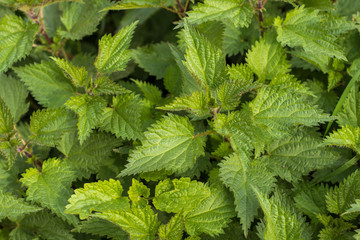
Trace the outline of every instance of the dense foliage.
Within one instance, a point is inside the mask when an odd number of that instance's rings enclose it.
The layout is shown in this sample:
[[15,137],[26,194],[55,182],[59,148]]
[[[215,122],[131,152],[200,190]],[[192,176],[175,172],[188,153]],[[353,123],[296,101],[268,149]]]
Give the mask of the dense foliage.
[[337,240],[360,239],[360,172],[358,164],[360,157],[360,1],[346,0],[181,0],[123,0],[118,2],[107,0],[0,0],[0,239],[79,239],[186,240],[237,239],[294,240],[306,239]]

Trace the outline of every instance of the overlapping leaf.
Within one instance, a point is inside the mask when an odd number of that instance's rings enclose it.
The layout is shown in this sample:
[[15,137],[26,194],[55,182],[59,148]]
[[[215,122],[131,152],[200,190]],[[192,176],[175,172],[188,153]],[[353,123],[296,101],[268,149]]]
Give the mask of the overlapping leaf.
[[275,177],[264,167],[255,161],[251,161],[248,153],[247,153],[242,150],[238,150],[238,152],[226,157],[224,161],[220,163],[220,177],[223,183],[234,193],[236,209],[245,234],[247,235],[249,227],[255,216],[260,205],[255,192],[259,192],[266,194],[271,191],[275,184]]
[[51,209],[53,212],[64,220],[71,224],[75,224],[79,221],[74,216],[64,213],[65,207],[67,204],[67,199],[72,195],[71,184],[75,177],[75,172],[67,165],[62,162],[58,159],[49,159],[43,163],[41,172],[35,168],[27,169],[20,180],[27,188],[26,194],[28,200],[38,203],[42,206]]
[[168,170],[180,173],[184,172],[193,166],[196,160],[196,158],[204,154],[205,137],[200,136],[198,137],[194,136],[194,129],[187,117],[181,117],[174,115],[170,115],[164,117],[155,124],[151,126],[145,134],[145,139],[142,144],[131,152],[126,169],[121,174],[122,176],[162,169]]
[[14,15],[7,15],[0,20],[0,73],[5,71],[12,66],[13,63],[23,58],[29,54],[32,48],[32,44],[35,40],[35,36],[39,29],[38,25],[30,22],[26,23],[21,17]]
[[111,35],[106,35],[102,37],[99,43],[99,52],[96,60],[95,65],[98,71],[102,73],[111,73],[117,71],[121,71],[125,69],[127,63],[130,59],[130,51],[128,50],[137,22],[134,23],[126,27],[121,29],[117,34],[112,37]]
[[32,64],[25,67],[18,68],[14,71],[17,73],[21,80],[28,88],[37,101],[45,107],[52,108],[58,108],[63,107],[64,103],[71,97],[75,95],[75,90],[71,83],[71,81],[65,77],[61,69],[53,62],[44,62]]

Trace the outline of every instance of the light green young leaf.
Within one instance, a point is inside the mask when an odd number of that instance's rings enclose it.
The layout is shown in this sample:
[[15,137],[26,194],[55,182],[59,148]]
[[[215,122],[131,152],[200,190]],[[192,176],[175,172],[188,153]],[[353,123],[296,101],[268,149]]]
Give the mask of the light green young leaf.
[[5,71],[12,66],[12,64],[23,58],[29,54],[32,48],[32,45],[35,39],[36,34],[39,29],[39,25],[27,22],[26,24],[22,18],[15,15],[7,15],[0,19],[0,73]]
[[240,219],[245,235],[247,235],[252,221],[253,221],[258,209],[260,205],[255,192],[260,192],[267,195],[275,185],[275,177],[263,166],[255,161],[251,161],[248,153],[239,149],[237,153],[232,154],[219,164],[220,168],[220,177],[222,181],[234,194],[237,214]]
[[130,59],[130,51],[128,50],[137,22],[135,22],[130,25],[121,29],[117,34],[112,37],[110,34],[103,36],[99,42],[99,50],[98,55],[95,62],[95,66],[100,73],[104,73],[108,74],[117,71],[123,71],[127,64]]
[[86,94],[81,94],[83,95],[78,95],[70,98],[65,104],[66,107],[72,110],[79,116],[79,120],[77,125],[78,127],[78,132],[80,143],[81,144],[88,138],[94,128],[100,124],[103,114],[103,110],[106,106],[106,101],[102,98],[98,96],[90,96]]
[[325,139],[323,144],[326,145],[330,146],[347,147],[358,153],[360,153],[360,145],[359,147],[360,141],[360,127],[354,127],[346,125],[340,129],[337,130],[332,133]]
[[29,103],[26,103],[26,101],[28,94],[27,90],[23,84],[18,80],[14,78],[6,76],[7,75],[0,75],[0,97],[4,100],[10,111],[12,116],[14,117],[14,122],[17,123],[23,115],[27,112],[29,107]]
[[194,128],[187,117],[181,117],[170,114],[151,126],[145,134],[145,139],[142,143],[142,146],[137,147],[131,152],[126,169],[122,171],[121,176],[129,175],[144,172],[149,172],[155,170],[170,170],[178,173],[182,173],[191,168],[195,162],[196,158],[204,154],[205,137],[201,136],[194,136]]
[[167,70],[171,65],[175,63],[168,43],[162,42],[163,43],[154,44],[147,46],[138,48],[131,51],[131,55],[135,62],[142,68],[151,75],[156,76],[157,79],[163,79]]
[[321,110],[309,103],[307,97],[302,90],[295,89],[291,86],[285,87],[281,85],[277,85],[273,86],[265,86],[258,91],[256,97],[249,105],[253,113],[254,123],[265,128],[273,136],[279,135],[281,131],[287,130],[291,127],[296,125],[315,126],[331,119],[328,114],[324,114]]
[[70,230],[69,225],[54,215],[45,210],[32,214],[28,214],[22,219],[18,222],[16,228],[12,230],[9,236],[11,240],[30,240],[42,238],[44,239],[61,240],[75,240],[75,237],[71,234]]
[[169,213],[176,213],[183,212],[185,216],[189,211],[196,207],[205,199],[211,195],[210,189],[202,183],[197,181],[193,181],[189,178],[181,178],[179,179],[172,179],[174,180],[166,179],[159,182],[155,189],[155,198],[153,199],[153,203],[156,208],[161,211],[165,211]]
[[104,130],[110,132],[114,134],[118,137],[125,139],[142,139],[143,137],[142,129],[141,124],[141,117],[143,106],[138,95],[132,94],[127,94],[123,95],[119,95],[113,98],[113,107],[109,108],[109,107],[103,109],[102,117],[100,117],[101,121],[100,127]]
[[250,4],[245,0],[205,0],[204,3],[199,3],[192,11],[188,12],[188,18],[187,18],[190,23],[197,24],[204,22],[211,21],[222,21],[226,22],[229,21],[236,27],[247,27],[251,22],[254,12]]
[[41,208],[35,205],[32,205],[26,202],[25,202],[23,198],[18,198],[10,194],[6,193],[4,193],[1,189],[0,192],[0,220],[1,220],[6,217],[13,220],[14,221],[27,214],[39,211]]
[[53,57],[52,59],[53,59],[58,66],[59,67],[63,70],[65,74],[72,82],[76,87],[81,87],[85,86],[88,78],[88,73],[85,68],[86,67],[79,67],[75,66],[71,63],[63,59]]
[[32,133],[29,138],[39,144],[54,147],[58,142],[61,138],[64,133],[69,132],[76,131],[76,127],[77,119],[75,115],[71,112],[63,109],[45,109],[34,112],[30,119],[30,129]]
[[211,42],[202,35],[193,27],[185,22],[185,29],[183,30],[184,38],[186,45],[186,51],[185,60],[183,63],[191,74],[195,79],[197,81],[198,85],[205,89],[209,88],[212,89],[221,84],[226,76],[226,67],[225,56],[221,49],[210,43]]
[[246,60],[250,68],[258,77],[260,81],[264,81],[266,79],[272,79],[277,76],[285,74],[290,71],[290,65],[286,59],[286,55],[285,51],[281,46],[276,40],[275,34],[268,33],[262,38],[256,42],[248,52],[246,56]]
[[254,74],[248,65],[242,64],[232,64],[230,67],[228,64],[227,69],[227,71],[231,80],[235,80],[238,81],[241,86],[244,87],[248,86],[253,83],[254,79]]
[[223,187],[218,189],[216,188],[211,188],[211,195],[204,200],[197,206],[188,213],[185,218],[185,227],[187,232],[191,235],[200,235],[201,233],[205,233],[211,236],[215,236],[224,233],[224,230],[231,221],[231,218],[235,217],[235,208],[233,203],[233,199],[231,195],[228,190]]
[[69,200],[70,204],[66,206],[66,210],[65,213],[72,214],[79,214],[80,219],[85,219],[92,215],[93,212],[105,212],[113,210],[130,210],[130,206],[128,198],[121,196],[123,189],[119,181],[111,179],[108,181],[101,181],[89,183],[84,184],[84,188],[79,188],[75,190],[75,194],[73,194]]
[[84,141],[82,145],[80,143],[75,132],[71,132],[63,135],[57,146],[58,150],[64,154],[66,158],[66,160],[73,168],[77,170],[77,178],[89,178],[90,174],[98,172],[103,165],[106,160],[110,157],[112,153],[114,148],[120,145],[121,141],[110,135],[103,133],[93,133]]
[[319,55],[324,55],[330,57],[335,57],[346,61],[346,58],[340,45],[336,44],[337,37],[335,32],[332,28],[336,27],[340,29],[341,25],[327,26],[328,21],[324,21],[324,16],[319,15],[319,11],[309,8],[305,8],[303,5],[287,13],[285,20],[278,17],[274,20],[274,25],[278,34],[277,40],[284,45],[288,45],[290,47],[302,47],[307,52]]
[[188,112],[193,115],[195,115],[194,118],[200,118],[198,119],[206,118],[210,116],[210,110],[209,101],[210,101],[205,93],[201,92],[195,92],[195,91],[190,95],[186,96],[181,96],[174,99],[172,103],[169,104],[162,107],[158,107],[158,109],[170,111],[182,111],[184,110]]
[[27,188],[26,194],[28,200],[30,200],[40,204],[41,206],[49,208],[53,212],[64,220],[71,224],[77,224],[78,221],[76,217],[64,213],[65,207],[67,204],[67,199],[72,195],[71,184],[75,177],[75,172],[67,165],[62,162],[58,159],[49,159],[43,163],[41,172],[35,168],[27,169],[20,180]]
[[351,204],[351,208],[350,208],[343,213],[343,215],[346,214],[355,213],[359,213],[360,211],[360,199],[356,199],[354,204]]
[[182,240],[183,236],[183,231],[184,227],[183,216],[181,212],[172,217],[166,225],[162,224],[159,228],[158,234],[160,238],[160,240]]
[[135,179],[132,179],[132,185],[129,189],[128,194],[129,198],[132,202],[132,206],[141,206],[139,207],[146,206],[147,204],[147,202],[146,197],[147,199],[150,195],[150,189],[147,187],[142,183]]
[[138,80],[133,80],[133,81],[138,87],[143,94],[144,98],[148,100],[153,104],[155,104],[155,105],[160,103],[162,99],[162,93],[160,89],[158,87],[147,82],[143,82]]
[[61,6],[63,13],[61,17],[61,21],[65,29],[61,29],[59,32],[63,38],[67,38],[73,40],[79,40],[86,36],[91,34],[97,30],[97,26],[102,18],[106,15],[107,11],[100,11],[107,7],[111,6],[111,2],[108,0],[86,0],[86,3],[75,2],[69,3],[64,3]]
[[289,205],[290,203],[277,199],[281,196],[276,195],[270,199],[268,199],[264,196],[258,193],[258,198],[265,216],[266,226],[265,232],[263,237],[264,239],[289,240],[299,239],[304,240],[312,240],[312,232],[310,228],[303,217],[299,214]]
[[6,104],[0,96],[0,134],[7,134],[13,131],[14,129],[14,121],[10,111]]
[[351,204],[355,203],[355,199],[360,199],[360,170],[353,173],[337,186],[331,189],[327,192],[326,199],[327,209],[332,213],[337,214],[341,214],[345,212],[350,208]]
[[109,79],[107,76],[101,76],[97,78],[94,83],[94,87],[92,90],[92,91],[95,96],[104,95],[115,95],[129,93],[131,92],[118,84]]
[[103,219],[110,221],[120,226],[124,230],[129,233],[130,239],[135,240],[155,240],[155,234],[157,233],[160,223],[157,218],[157,216],[149,205],[144,208],[139,208],[133,207],[127,211],[116,210],[102,213],[97,213],[96,216]]
[[65,77],[61,69],[53,62],[49,61],[50,62],[42,62],[39,64],[37,63],[23,67],[14,69],[16,73],[17,73],[21,80],[28,88],[37,101],[45,107],[50,108],[58,108],[63,107],[64,103],[71,97],[75,95],[75,89],[72,85],[70,80]]

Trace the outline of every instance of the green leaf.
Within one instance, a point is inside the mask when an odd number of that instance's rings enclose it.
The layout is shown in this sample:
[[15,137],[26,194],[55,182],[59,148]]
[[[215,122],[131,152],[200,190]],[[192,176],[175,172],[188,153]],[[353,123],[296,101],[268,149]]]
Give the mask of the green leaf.
[[166,225],[162,224],[159,228],[159,230],[158,234],[161,240],[182,240],[183,236],[184,223],[183,222],[183,216],[181,212],[172,217]]
[[132,208],[128,211],[115,210],[111,212],[98,213],[96,216],[110,221],[120,226],[124,230],[129,233],[130,239],[135,240],[155,240],[155,235],[157,231],[160,224],[157,219],[157,213],[156,215],[149,205],[144,208]]
[[21,144],[20,140],[19,140],[15,138],[11,138],[13,139],[6,140],[2,140],[0,143],[0,154],[4,156],[8,163],[9,168],[8,170],[13,166],[18,155],[18,146],[22,145]]
[[307,7],[317,8],[317,9],[326,11],[327,10],[331,10],[335,7],[334,6],[331,0],[301,0],[301,3],[305,5]]
[[248,27],[251,22],[254,12],[251,6],[247,1],[243,0],[205,0],[204,3],[198,3],[198,5],[194,7],[193,11],[188,12],[188,18],[187,18],[190,23],[197,24],[204,22],[211,21],[216,21],[220,20],[225,22],[229,21],[236,27]]
[[163,79],[167,70],[174,62],[173,56],[170,49],[168,43],[161,42],[163,43],[153,44],[148,46],[140,47],[136,49],[131,50],[131,55],[135,62],[142,68],[151,75],[156,77],[158,79]]
[[253,221],[258,209],[260,205],[255,192],[260,192],[267,195],[275,185],[275,179],[271,173],[263,166],[255,161],[251,161],[248,153],[238,149],[238,152],[231,155],[219,164],[220,168],[220,177],[222,182],[234,193],[236,210],[244,231],[245,235],[247,235],[252,221]]
[[291,135],[284,137],[278,140],[273,140],[266,149],[267,155],[262,158],[262,162],[277,175],[290,182],[302,181],[301,180],[302,175],[306,175],[315,170],[333,166],[341,158],[333,152],[328,150],[324,146],[320,146],[323,140],[315,131],[307,131],[302,129],[292,133]]
[[67,77],[69,78],[76,87],[81,87],[85,86],[88,78],[88,73],[85,68],[86,67],[79,67],[75,66],[71,63],[63,59],[55,58],[53,56],[52,61],[53,59],[58,66],[58,67],[62,69]]
[[11,194],[5,193],[4,192],[0,190],[0,220],[1,220],[6,217],[7,217],[13,220],[16,220],[25,215],[31,213],[41,210],[41,208],[34,205],[28,204],[30,203],[25,202],[23,198],[17,198]]
[[39,27],[37,24],[33,24],[29,22],[25,23],[23,19],[15,15],[7,15],[0,19],[0,73],[5,71],[12,66],[12,64],[23,58],[29,54],[32,48],[32,45],[35,39],[35,36],[39,29]]
[[125,69],[126,65],[130,59],[130,51],[128,50],[137,22],[135,22],[130,25],[121,29],[117,34],[112,37],[110,34],[103,36],[99,42],[99,50],[98,55],[95,62],[95,66],[100,73],[111,73],[117,71],[122,71]]
[[204,154],[205,137],[199,136],[200,137],[194,136],[194,129],[187,117],[181,117],[170,114],[151,126],[145,134],[145,139],[142,143],[142,146],[137,147],[132,151],[128,160],[130,162],[126,165],[126,169],[121,174],[121,176],[129,175],[143,172],[147,172],[155,170],[170,170],[179,173],[184,172],[192,167],[196,160],[196,158]]
[[4,100],[10,111],[12,116],[14,117],[14,122],[17,123],[24,114],[28,111],[29,105],[26,101],[28,94],[27,90],[23,84],[18,80],[14,78],[6,76],[7,75],[0,75],[0,97]]
[[254,144],[256,144],[255,136],[253,131],[254,127],[251,121],[251,112],[245,110],[239,111],[234,111],[227,115],[225,114],[218,114],[214,122],[214,128],[216,132],[229,139],[231,146],[234,151],[242,151],[240,150],[250,151],[254,149]]
[[38,203],[42,206],[51,209],[53,212],[64,220],[71,224],[77,224],[78,220],[73,216],[64,213],[65,207],[67,204],[67,199],[72,195],[71,184],[75,177],[75,172],[67,165],[62,162],[58,159],[53,158],[43,162],[42,168],[41,172],[35,168],[26,169],[26,173],[22,174],[20,181],[23,185],[27,187],[26,195],[28,200]]
[[138,87],[143,94],[144,98],[148,100],[153,104],[159,104],[162,100],[162,93],[161,91],[158,87],[147,82],[143,82],[138,80],[133,80],[133,81]]
[[302,182],[297,185],[296,194],[294,198],[297,207],[314,221],[318,221],[317,216],[319,214],[327,214],[326,201],[326,195],[329,190],[329,186],[321,184],[316,186],[312,186],[312,185],[306,182]]
[[191,74],[195,79],[200,87],[207,89],[208,88],[212,89],[219,85],[223,81],[226,76],[226,67],[225,56],[221,49],[211,44],[211,42],[202,35],[193,27],[186,23],[183,32],[186,45],[186,51],[185,60],[183,63]]
[[129,210],[130,206],[128,198],[121,196],[123,189],[119,181],[111,179],[108,181],[101,181],[89,183],[84,184],[84,188],[79,188],[75,190],[75,194],[73,194],[69,200],[70,204],[66,206],[66,213],[71,214],[79,214],[80,219],[85,219],[92,215],[93,212],[105,212],[114,209],[121,210]]
[[190,178],[181,178],[179,179],[172,179],[174,180],[166,179],[159,182],[155,189],[155,198],[153,199],[153,203],[156,208],[161,211],[165,211],[169,213],[177,213],[182,212],[186,214],[191,210],[197,206],[205,199],[211,195],[210,189],[202,183],[197,181],[191,181]]
[[291,87],[283,87],[280,85],[276,86],[265,86],[258,91],[256,97],[249,105],[252,111],[254,119],[254,123],[265,128],[272,135],[277,135],[281,131],[287,130],[291,127],[297,125],[314,126],[332,119],[326,114],[322,113],[322,111],[309,103],[307,96],[297,89],[291,89]]
[[80,143],[81,144],[88,138],[94,128],[100,124],[103,113],[102,112],[106,105],[106,101],[102,98],[98,96],[90,96],[86,94],[81,94],[83,95],[78,95],[70,98],[65,104],[66,107],[72,110],[79,116],[79,120],[77,125],[78,127],[78,132]]
[[94,83],[94,87],[92,90],[92,91],[95,96],[102,95],[115,95],[129,93],[131,92],[118,84],[114,82],[107,77],[103,76],[100,76],[100,77],[96,79]]
[[326,145],[342,147],[347,147],[358,153],[360,153],[360,127],[355,127],[349,126],[347,125],[337,130],[332,133],[325,139],[323,144]]
[[77,171],[77,176],[80,180],[82,177],[89,178],[91,173],[96,173],[104,166],[104,162],[112,155],[113,149],[119,145],[121,141],[110,135],[103,133],[94,133],[89,136],[81,145],[77,138],[77,134],[73,132],[63,135],[57,146],[58,150],[64,154],[67,160]]
[[39,144],[54,147],[65,133],[69,132],[76,131],[76,124],[77,120],[75,115],[69,111],[62,109],[45,109],[34,112],[30,119],[30,129],[32,133],[29,138]]
[[211,236],[218,235],[224,233],[224,230],[231,221],[231,218],[235,217],[235,210],[232,197],[228,191],[228,190],[223,187],[218,189],[216,188],[211,188],[211,195],[204,200],[197,206],[188,213],[185,218],[185,223],[186,231],[191,235],[200,235],[200,233],[205,233]]
[[17,240],[30,240],[44,238],[44,239],[63,240],[75,240],[74,236],[71,233],[69,228],[67,224],[65,223],[59,218],[53,215],[46,211],[42,211],[37,213],[27,215],[22,219],[18,222],[16,228],[11,231],[10,235],[10,239]]
[[276,36],[273,34],[267,34],[262,38],[256,42],[248,52],[246,56],[246,60],[250,68],[258,77],[260,81],[264,81],[266,79],[272,79],[277,76],[285,74],[290,71],[290,65],[286,59],[286,55],[285,51],[281,46],[276,40]]
[[75,90],[70,81],[64,75],[61,69],[57,67],[55,63],[51,61],[38,63],[15,69],[16,74],[17,73],[21,80],[28,88],[37,101],[45,107],[52,108],[58,108],[63,107],[64,103],[71,97],[75,95]]
[[358,171],[353,173],[337,186],[331,189],[327,192],[326,199],[327,209],[332,213],[337,214],[341,214],[345,212],[350,208],[351,204],[355,203],[355,200],[360,198],[360,172]]
[[337,117],[338,116],[337,122],[338,122],[340,126],[344,127],[347,125],[352,127],[356,127],[360,126],[360,95],[358,90],[358,86],[357,85],[353,87],[352,87],[346,99],[343,104],[342,110],[338,113]]
[[288,45],[290,47],[302,47],[307,52],[320,55],[324,55],[330,57],[335,57],[346,61],[346,58],[340,45],[336,43],[337,37],[332,28],[336,27],[340,29],[342,25],[334,25],[328,24],[332,21],[325,21],[326,16],[320,15],[318,10],[314,10],[310,8],[305,8],[301,6],[287,13],[285,20],[278,17],[274,20],[274,25],[278,34],[277,40],[284,45]]
[[14,121],[10,111],[6,104],[0,96],[0,134],[6,134],[11,133],[14,129]]
[[294,210],[287,202],[283,201],[276,195],[270,199],[268,199],[262,195],[258,195],[260,204],[265,216],[266,226],[265,233],[263,237],[265,239],[290,240],[297,239],[308,240],[312,239],[311,234],[310,228],[303,217]]
[[201,92],[195,92],[195,91],[190,95],[186,96],[181,96],[176,98],[169,104],[162,107],[158,107],[158,109],[170,111],[182,111],[184,110],[195,116],[193,117],[199,119],[206,118],[210,116],[210,110],[209,101],[210,101],[205,93]]
[[106,10],[123,10],[128,9],[147,8],[158,8],[163,6],[167,6],[169,2],[168,0],[124,0],[110,7],[106,8]]
[[88,0],[84,3],[76,2],[69,3],[65,3],[61,6],[63,13],[61,17],[61,21],[65,29],[60,29],[59,33],[63,38],[67,38],[73,40],[79,40],[86,36],[91,34],[97,30],[97,26],[102,18],[106,15],[107,11],[101,11],[101,10],[112,5],[109,0]]
[[140,100],[139,96],[134,94],[127,94],[125,95],[119,95],[113,98],[113,107],[104,108],[101,118],[101,129],[110,132],[114,134],[118,137],[125,139],[143,139],[141,116],[143,111],[143,105]]
[[93,235],[104,236],[106,236],[114,240],[123,240],[128,238],[128,234],[121,229],[120,226],[106,220],[94,217],[90,217],[87,221],[82,221],[80,226],[79,224],[78,229],[74,229],[77,231],[85,233],[89,233]]

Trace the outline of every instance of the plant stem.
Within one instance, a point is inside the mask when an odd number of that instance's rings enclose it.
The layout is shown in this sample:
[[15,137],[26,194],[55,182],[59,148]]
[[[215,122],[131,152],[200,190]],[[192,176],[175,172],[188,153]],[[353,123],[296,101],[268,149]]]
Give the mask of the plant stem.
[[[29,17],[33,20],[40,26],[40,35],[41,33],[44,37],[48,45],[51,45],[52,44],[52,40],[51,39],[48,35],[45,30],[44,24],[42,22],[41,24],[38,17],[33,11],[33,9],[31,9],[28,13]],[[40,15],[42,15],[42,9],[40,9]]]
[[331,180],[331,178],[345,171],[355,164],[357,163],[360,158],[360,157],[357,153],[357,155],[351,159],[331,173],[327,175],[319,177],[319,178],[315,180],[317,181],[313,181],[313,184],[316,184],[323,181],[327,181]]

